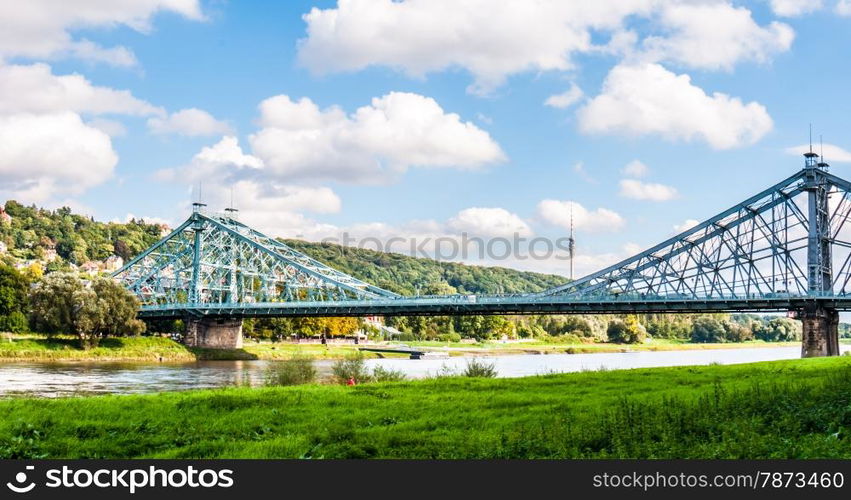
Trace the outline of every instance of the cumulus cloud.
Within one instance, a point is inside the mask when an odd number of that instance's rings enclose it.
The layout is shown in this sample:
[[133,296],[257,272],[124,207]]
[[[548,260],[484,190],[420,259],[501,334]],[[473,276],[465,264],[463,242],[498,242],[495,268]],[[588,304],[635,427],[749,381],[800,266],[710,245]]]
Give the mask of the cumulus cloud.
[[169,181],[176,180],[191,183],[199,181],[208,180],[216,184],[229,184],[237,180],[240,173],[263,168],[263,162],[257,157],[244,153],[237,138],[233,136],[225,136],[217,143],[211,146],[206,146],[192,158],[189,164],[175,169],[163,169],[155,173],[155,178],[162,181]]
[[447,227],[454,231],[489,237],[511,237],[516,234],[521,237],[527,237],[533,234],[531,228],[518,216],[502,208],[488,208],[475,207],[462,210],[448,221]]
[[851,0],[839,0],[835,7],[835,11],[838,15],[843,16],[851,16]]
[[770,5],[773,12],[779,16],[789,17],[793,17],[819,10],[822,6],[822,0],[771,0]]
[[[486,94],[502,84],[509,75],[525,72],[562,71],[574,69],[574,56],[580,54],[633,54],[639,46],[644,61],[669,61],[704,69],[728,69],[742,61],[766,61],[776,54],[788,50],[794,38],[794,31],[786,24],[774,21],[762,27],[755,22],[749,9],[721,1],[694,2],[645,0],[628,1],[610,0],[587,2],[504,0],[496,10],[488,0],[339,0],[335,8],[324,9],[314,8],[304,16],[308,35],[299,42],[299,60],[317,74],[359,70],[374,65],[392,67],[415,77],[456,67],[465,68],[475,79],[469,91]],[[777,11],[789,14],[808,10],[816,0],[773,0]],[[649,33],[641,41],[633,22]]]
[[135,58],[129,50],[123,47],[104,48],[84,39],[75,40],[70,33],[73,29],[98,27],[107,28],[123,25],[142,33],[151,32],[151,19],[157,12],[173,12],[195,21],[204,19],[198,0],[81,0],[73,2],[59,2],[52,0],[28,0],[20,2],[0,2],[0,59],[21,57],[42,59],[69,56],[124,66],[135,65]]
[[508,75],[528,71],[565,70],[573,67],[572,54],[593,50],[591,31],[617,30],[627,16],[650,13],[655,2],[651,0],[628,2],[617,0],[583,2],[506,0],[496,9],[489,0],[409,0],[402,2],[387,0],[340,0],[335,8],[325,9],[314,8],[303,17],[307,25],[307,37],[299,42],[300,62],[316,73],[359,70],[372,65],[382,65],[400,69],[410,75],[416,76],[453,67],[463,67],[473,74],[475,81],[470,90],[481,93],[487,92],[500,85]]
[[638,160],[634,160],[625,165],[621,172],[625,175],[633,178],[644,177],[649,172],[649,168],[645,164]]
[[76,195],[112,177],[117,158],[109,136],[119,136],[126,132],[122,124],[103,115],[156,116],[165,112],[160,108],[133,96],[130,92],[94,85],[81,75],[54,75],[48,65],[39,63],[30,65],[0,65],[0,118],[4,127],[0,137],[0,192],[26,201],[52,205],[59,201],[55,196]]
[[565,109],[571,106],[580,100],[584,95],[583,91],[574,83],[572,83],[569,89],[562,93],[553,95],[547,98],[544,103],[545,105],[559,109]]
[[364,183],[382,183],[411,167],[447,167],[471,169],[503,161],[505,156],[499,145],[487,133],[470,122],[463,122],[457,114],[445,112],[434,99],[411,93],[391,92],[348,115],[337,106],[322,110],[308,98],[295,101],[282,94],[261,102],[260,130],[249,137],[253,154],[263,160],[270,175],[292,179],[320,179]]
[[665,201],[673,199],[677,197],[678,193],[676,189],[670,186],[656,183],[647,183],[633,179],[624,179],[620,181],[620,195],[627,198],[639,200],[660,201]]
[[35,202],[43,201],[57,194],[74,195],[102,182],[111,176],[118,159],[108,135],[98,129],[85,125],[79,115],[70,112],[47,114],[24,113],[0,117],[0,191],[8,196]]
[[589,231],[615,231],[621,229],[625,224],[623,217],[614,211],[604,208],[590,210],[575,201],[564,201],[547,199],[540,202],[537,207],[538,216],[547,223],[569,230],[572,216],[573,224],[576,229],[583,229]]
[[134,96],[128,91],[94,85],[83,76],[78,74],[63,75],[59,76],[53,74],[49,65],[40,63],[29,65],[0,65],[0,114],[8,114],[21,112],[42,113],[61,111],[71,111],[90,114],[119,114],[141,116],[163,114],[164,110]]
[[696,68],[714,70],[731,70],[735,64],[745,61],[765,62],[778,53],[788,51],[794,38],[794,30],[784,23],[772,22],[766,27],[760,27],[753,19],[750,11],[744,7],[735,7],[725,2],[695,3],[684,3],[672,2],[666,4],[661,13],[659,24],[671,32],[663,36],[650,36],[644,40],[646,56],[653,60],[666,60]]
[[[839,146],[832,144],[821,144],[814,147],[814,151],[821,155],[823,152],[824,161],[831,163],[847,163],[851,162],[851,152]],[[787,148],[785,153],[797,155],[802,155],[810,150],[810,145],[806,144]]]
[[155,134],[176,134],[193,137],[198,136],[211,136],[227,134],[232,132],[231,128],[227,123],[218,120],[206,111],[196,108],[188,108],[173,113],[167,116],[155,117],[150,118],[147,123],[149,129]]
[[586,133],[621,133],[629,135],[659,135],[670,140],[703,140],[715,149],[727,149],[754,143],[771,130],[773,123],[764,106],[756,102],[743,103],[741,99],[717,92],[709,96],[700,88],[692,84],[689,75],[678,75],[657,64],[641,64],[637,65],[619,65],[613,68],[607,76],[601,93],[578,111],[580,129]]

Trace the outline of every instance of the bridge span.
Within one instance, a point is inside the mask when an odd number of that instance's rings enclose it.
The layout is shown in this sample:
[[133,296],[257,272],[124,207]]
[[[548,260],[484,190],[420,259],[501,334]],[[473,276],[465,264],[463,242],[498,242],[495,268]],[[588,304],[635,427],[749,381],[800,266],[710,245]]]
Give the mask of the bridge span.
[[181,318],[187,320],[187,342],[206,347],[236,347],[241,345],[241,319],[249,317],[503,314],[574,314],[752,312],[786,312],[803,322],[802,356],[838,355],[838,311],[851,311],[851,196],[851,183],[829,173],[829,167],[813,152],[805,153],[805,168],[744,201],[640,253],[590,275],[538,293],[498,295],[401,296],[338,271],[238,221],[233,210],[219,215],[205,213],[199,203],[184,223],[113,275],[141,300],[140,318]]

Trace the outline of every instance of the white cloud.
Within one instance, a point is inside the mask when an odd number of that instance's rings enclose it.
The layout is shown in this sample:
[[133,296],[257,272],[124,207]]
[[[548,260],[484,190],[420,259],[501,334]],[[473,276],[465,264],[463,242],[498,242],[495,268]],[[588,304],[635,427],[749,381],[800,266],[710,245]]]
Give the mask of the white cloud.
[[621,172],[624,175],[636,178],[640,177],[644,177],[649,172],[649,168],[645,164],[638,160],[634,160],[625,165]]
[[675,188],[661,184],[655,183],[645,183],[641,181],[633,179],[624,179],[620,181],[620,195],[624,197],[638,200],[661,201],[666,201],[676,198],[678,194]]
[[502,208],[492,208],[472,207],[461,211],[447,222],[448,229],[458,232],[464,232],[475,235],[490,237],[511,237],[516,234],[521,237],[527,237],[533,234],[531,228],[518,216]]
[[835,11],[838,15],[843,16],[851,16],[851,0],[838,0],[837,5],[836,3]]
[[85,124],[77,114],[70,112],[37,115],[28,113],[0,116],[0,191],[8,196],[35,202],[44,201],[57,194],[77,194],[108,179],[112,174],[118,159],[107,134]]
[[580,100],[584,95],[583,91],[574,83],[571,83],[570,89],[562,93],[553,95],[549,97],[545,100],[544,104],[548,106],[560,109],[565,109],[569,107]]
[[87,125],[103,132],[112,137],[121,137],[126,135],[127,131],[125,126],[119,121],[101,118],[95,118],[86,122]]
[[709,96],[700,88],[692,84],[689,75],[677,75],[656,64],[620,65],[613,68],[607,76],[601,93],[578,111],[580,129],[586,133],[621,133],[629,135],[657,134],[670,140],[703,140],[716,149],[726,149],[755,143],[772,129],[773,123],[764,106],[756,102],[744,103],[739,99],[717,92]]
[[205,146],[200,152],[195,155],[189,164],[175,169],[164,169],[157,171],[154,175],[156,179],[163,181],[171,181],[176,180],[194,184],[199,181],[208,181],[213,184],[230,184],[240,177],[240,173],[263,169],[263,162],[258,158],[249,154],[245,154],[234,136],[225,136],[217,143],[211,146]]
[[650,60],[666,60],[697,68],[713,70],[731,70],[736,63],[744,61],[766,62],[777,53],[788,51],[794,39],[794,31],[786,24],[774,22],[763,28],[756,24],[747,8],[733,6],[724,2],[698,3],[688,3],[670,2],[663,7],[659,22],[672,33],[662,36],[651,36],[645,39],[643,44]]
[[138,61],[132,51],[124,47],[104,48],[88,40],[80,40],[82,41],[72,43],[69,47],[69,52],[72,57],[89,61],[102,62],[112,66],[123,67],[133,67],[137,65]]
[[[489,0],[340,0],[335,8],[324,9],[314,8],[303,17],[307,25],[307,37],[299,41],[299,61],[317,74],[359,70],[375,65],[391,67],[414,77],[459,67],[470,71],[475,81],[468,90],[477,93],[488,93],[503,83],[508,76],[525,72],[562,71],[574,69],[574,56],[582,54],[640,55],[643,61],[669,61],[705,69],[729,69],[743,61],[765,62],[778,53],[788,50],[794,38],[794,31],[787,25],[776,21],[760,27],[747,7],[735,7],[726,1],[624,0],[601,0],[590,2],[503,0],[497,10]],[[773,0],[786,13],[810,9],[804,2],[818,0]],[[642,42],[639,32],[649,32]],[[644,50],[634,54],[637,46]]]
[[453,67],[462,67],[470,71],[476,79],[471,91],[487,92],[500,85],[508,75],[528,71],[567,70],[573,67],[571,55],[592,50],[591,30],[599,32],[618,30],[626,16],[650,13],[655,2],[651,0],[632,1],[610,0],[586,2],[503,0],[496,9],[490,0],[409,0],[401,3],[388,0],[342,0],[335,9],[313,9],[303,17],[307,24],[307,37],[299,42],[300,62],[316,73],[359,70],[372,65],[382,65],[400,69],[413,77]]
[[0,120],[4,129],[0,141],[0,191],[10,194],[23,201],[54,205],[60,201],[55,196],[74,195],[110,179],[118,159],[109,137],[122,135],[127,132],[123,124],[113,119],[104,118],[103,115],[149,116],[164,113],[162,109],[135,97],[129,92],[94,85],[79,74],[55,76],[47,64],[38,63],[30,65],[0,65]]
[[[821,155],[823,152],[824,161],[828,163],[847,163],[851,162],[851,152],[839,146],[831,144],[820,144],[814,146],[813,150]],[[806,144],[802,145],[786,148],[786,154],[802,155],[806,152],[810,151],[810,145]]]
[[673,226],[674,231],[678,234],[683,232],[699,224],[699,221],[695,219],[687,219],[680,224],[678,224]]
[[793,17],[819,10],[822,6],[822,0],[771,0],[770,3],[772,9],[777,16]]
[[0,114],[7,114],[23,112],[46,113],[61,111],[71,111],[90,114],[118,114],[142,116],[164,113],[162,109],[135,97],[128,91],[93,85],[82,75],[76,74],[56,76],[52,72],[50,66],[42,63],[29,65],[0,65]]
[[498,144],[485,132],[470,122],[462,122],[457,114],[445,112],[434,99],[411,93],[392,92],[382,97],[373,99],[370,105],[361,107],[348,117],[338,106],[322,110],[308,98],[293,101],[283,94],[262,101],[260,123],[263,128],[249,137],[253,154],[263,160],[268,174],[287,179],[323,179],[352,182],[382,183],[411,167],[448,167],[471,169],[502,161],[506,158]]
[[572,216],[573,224],[576,229],[583,229],[589,231],[615,231],[622,228],[625,224],[623,217],[611,210],[604,208],[599,208],[595,210],[589,210],[576,202],[547,199],[540,202],[537,207],[538,216],[548,223],[569,230]]
[[150,130],[157,134],[178,134],[186,136],[210,136],[227,134],[232,133],[231,127],[227,123],[218,120],[209,113],[203,110],[196,108],[188,108],[173,113],[167,116],[150,118],[147,123]]
[[110,28],[121,24],[143,33],[151,31],[151,18],[158,12],[170,11],[189,19],[198,21],[204,19],[198,0],[78,0],[73,2],[49,0],[0,1],[0,59],[20,57],[41,59],[65,56],[77,57],[124,66],[135,64],[135,58],[129,50],[123,47],[103,48],[87,40],[74,40],[70,31],[83,28]]

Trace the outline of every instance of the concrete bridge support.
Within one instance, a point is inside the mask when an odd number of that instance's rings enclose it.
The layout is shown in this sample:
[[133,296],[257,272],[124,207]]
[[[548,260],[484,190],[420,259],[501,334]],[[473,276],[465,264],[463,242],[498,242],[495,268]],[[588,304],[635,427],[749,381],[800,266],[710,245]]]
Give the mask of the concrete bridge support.
[[813,306],[795,312],[796,318],[802,321],[802,357],[836,356],[840,354],[838,336],[839,315],[838,311],[820,306]]
[[238,349],[243,347],[242,324],[242,319],[226,319],[204,318],[202,319],[190,319],[186,321],[186,326],[185,345],[192,347],[197,347],[217,349]]

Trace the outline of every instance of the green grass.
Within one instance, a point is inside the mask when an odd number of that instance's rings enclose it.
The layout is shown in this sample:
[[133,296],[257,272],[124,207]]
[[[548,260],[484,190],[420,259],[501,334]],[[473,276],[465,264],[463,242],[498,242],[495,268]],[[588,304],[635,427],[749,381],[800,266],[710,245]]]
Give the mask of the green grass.
[[190,361],[196,359],[196,355],[184,346],[169,339],[158,337],[131,337],[102,339],[98,347],[86,350],[81,349],[79,339],[68,336],[61,336],[48,339],[42,336],[31,335],[0,336],[0,359],[27,361]]
[[447,378],[395,383],[366,384],[353,387],[317,385],[260,389],[236,388],[142,396],[109,396],[60,399],[16,399],[0,401],[0,458],[113,458],[136,457],[183,458],[231,457],[236,458],[298,457],[307,458],[523,458],[584,457],[689,458],[851,458],[851,357],[838,357],[724,366],[681,367],[566,374],[512,379]]

